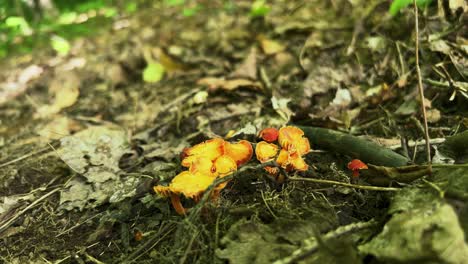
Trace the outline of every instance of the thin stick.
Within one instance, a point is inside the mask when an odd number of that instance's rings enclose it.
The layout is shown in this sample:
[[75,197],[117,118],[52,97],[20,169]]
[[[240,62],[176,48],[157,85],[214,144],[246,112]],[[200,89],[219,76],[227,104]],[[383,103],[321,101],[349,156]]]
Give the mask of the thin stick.
[[15,159],[9,161],[2,164],[0,164],[0,168],[5,167],[7,166],[23,160],[40,153],[45,151],[49,150],[49,147],[45,147],[45,148],[40,149],[24,155]]
[[47,198],[57,192],[62,188],[60,187],[55,189],[54,189],[33,202],[29,205],[17,213],[11,218],[0,226],[0,233],[4,231],[7,228],[17,219],[27,211],[35,206],[39,203]]
[[418,80],[418,87],[421,104],[422,111],[424,122],[424,126],[426,146],[427,161],[429,166],[429,170],[431,171],[431,160],[430,145],[430,141],[428,129],[427,116],[425,107],[424,102],[425,97],[424,96],[424,91],[422,81],[421,72],[419,64],[419,35],[418,12],[418,8],[415,0],[413,0],[413,3],[415,15],[415,50],[416,68]]
[[289,177],[288,180],[291,181],[296,181],[311,182],[315,183],[326,184],[337,185],[347,187],[358,189],[368,190],[373,191],[398,191],[402,190],[398,188],[386,187],[370,186],[362,185],[358,185],[341,182],[328,180],[310,178],[294,177]]
[[[313,254],[319,250],[320,244],[318,237],[315,234],[314,236],[305,240],[301,244],[306,246],[301,247],[295,251],[289,256],[285,258],[275,261],[274,264],[285,264],[296,263],[300,260],[302,260]],[[345,226],[341,226],[334,230],[329,232],[321,237],[322,241],[326,241],[332,239],[336,239],[341,237],[347,234],[351,234],[359,231],[375,227],[378,223],[373,219],[367,222],[363,222],[353,223]]]

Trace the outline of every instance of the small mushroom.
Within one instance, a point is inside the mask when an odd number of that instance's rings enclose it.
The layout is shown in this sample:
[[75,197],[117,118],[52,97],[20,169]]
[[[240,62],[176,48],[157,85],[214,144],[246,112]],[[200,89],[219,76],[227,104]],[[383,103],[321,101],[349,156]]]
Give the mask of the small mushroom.
[[226,155],[233,159],[236,163],[238,167],[244,164],[249,161],[252,157],[253,153],[253,149],[251,143],[245,140],[240,140],[239,142],[235,143],[233,143],[225,142],[224,151],[224,155]]
[[220,156],[223,155],[225,142],[222,138],[216,138],[215,139],[211,139],[193,146],[189,148],[184,149],[182,155],[183,159],[181,163],[183,167],[190,167],[195,160],[202,156],[208,158],[213,161]]
[[279,165],[287,171],[289,172],[294,170],[299,171],[306,171],[308,170],[308,166],[305,161],[299,153],[300,152],[290,152],[284,149],[283,148],[280,152],[276,161]]
[[213,182],[215,178],[199,173],[192,173],[188,171],[183,171],[175,177],[172,181],[169,186],[155,186],[154,189],[155,192],[163,196],[171,198],[171,202],[174,208],[178,214],[182,215],[186,215],[186,210],[181,203],[180,198],[181,194],[188,198],[197,199],[209,186]]
[[354,177],[358,177],[359,175],[359,171],[363,169],[368,169],[368,166],[360,160],[359,159],[355,159],[350,162],[349,161],[348,166],[347,164],[348,169],[352,170],[353,174],[351,175]]
[[278,141],[282,148],[292,153],[297,151],[300,156],[307,154],[310,150],[310,144],[308,139],[304,136],[304,132],[300,129],[296,127],[290,126],[285,126],[287,127],[282,127],[279,131],[278,137]]
[[274,159],[278,153],[278,146],[274,144],[268,143],[264,141],[260,141],[262,142],[257,143],[255,151],[257,160],[258,160],[262,163],[264,163]]
[[259,137],[263,139],[265,141],[269,143],[276,141],[278,138],[279,131],[275,128],[265,128],[259,132]]

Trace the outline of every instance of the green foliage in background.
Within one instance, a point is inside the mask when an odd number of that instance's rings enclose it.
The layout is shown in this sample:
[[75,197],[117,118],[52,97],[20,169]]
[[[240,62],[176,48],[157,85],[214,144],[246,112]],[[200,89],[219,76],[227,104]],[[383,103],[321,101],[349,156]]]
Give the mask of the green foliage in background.
[[150,83],[154,83],[158,82],[163,78],[165,70],[163,65],[159,63],[155,62],[150,62],[144,70],[143,73],[143,80],[146,82]]
[[92,33],[103,25],[111,21],[121,13],[132,13],[137,10],[139,1],[133,1],[120,5],[114,0],[52,0],[50,5],[41,5],[41,1],[11,0],[2,0],[0,7],[0,58],[12,53],[18,52],[22,53],[31,51],[32,48],[38,45],[49,45],[60,55],[66,55],[70,48],[69,40],[79,36],[87,35]]
[[261,17],[266,15],[270,12],[270,8],[267,4],[265,0],[256,0],[252,3],[250,13],[251,18],[252,17]]
[[[400,10],[404,8],[413,3],[413,0],[394,0],[391,5],[389,11],[392,16],[393,16],[397,15]],[[432,0],[416,0],[416,4],[417,4],[419,8],[424,8],[432,2]]]

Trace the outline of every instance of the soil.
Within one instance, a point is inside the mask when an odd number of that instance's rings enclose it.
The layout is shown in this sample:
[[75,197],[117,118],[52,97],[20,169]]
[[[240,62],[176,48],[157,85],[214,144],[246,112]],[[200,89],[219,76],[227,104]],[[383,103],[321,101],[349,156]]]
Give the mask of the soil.
[[[287,177],[312,178],[370,187],[374,182],[352,176],[346,164],[360,154],[343,150],[322,148],[321,142],[310,141],[312,149],[305,157],[309,170],[281,172],[286,179],[283,183],[259,167],[255,157],[233,176],[217,201],[203,200],[202,204],[183,197],[182,203],[190,212],[185,216],[178,215],[167,198],[154,193],[153,185],[169,185],[172,178],[183,170],[180,153],[186,148],[215,137],[221,137],[232,142],[243,139],[259,143],[258,132],[264,128],[290,125],[328,128],[378,143],[380,147],[394,150],[413,164],[426,164],[424,117],[421,112],[415,57],[415,14],[411,6],[390,17],[388,1],[268,1],[269,12],[256,16],[249,1],[199,1],[195,14],[183,13],[194,4],[174,5],[148,1],[135,12],[105,21],[92,33],[72,39],[70,53],[61,56],[48,46],[42,46],[26,54],[14,54],[1,61],[0,87],[0,129],[0,260],[5,263],[271,263],[370,263],[407,263],[429,259],[441,263],[459,263],[433,253],[410,259],[361,246],[376,238],[397,211],[394,192],[383,190],[387,187],[404,189],[421,188],[434,195],[420,200],[437,201],[453,209],[461,230],[466,233],[468,214],[466,183],[458,193],[447,187],[449,198],[436,190],[448,182],[436,178],[426,178],[406,183],[399,181],[385,182],[377,191],[330,184],[290,181]],[[439,152],[445,139],[464,132],[468,126],[466,13],[446,15],[435,2],[419,13],[419,57],[433,163],[462,163],[467,160],[463,150],[449,154]],[[319,245],[291,262],[286,261],[297,251],[308,247],[310,240]],[[149,65],[162,66],[164,72],[149,72],[149,79],[143,76]],[[36,75],[24,73],[32,64],[40,68]],[[12,82],[18,90],[14,93],[1,88]],[[457,173],[464,182],[468,174],[457,167]],[[102,141],[102,135],[110,135],[112,143]],[[462,235],[459,254],[466,249]],[[28,76],[26,82],[19,82],[21,74]],[[343,233],[342,226],[352,230]]]

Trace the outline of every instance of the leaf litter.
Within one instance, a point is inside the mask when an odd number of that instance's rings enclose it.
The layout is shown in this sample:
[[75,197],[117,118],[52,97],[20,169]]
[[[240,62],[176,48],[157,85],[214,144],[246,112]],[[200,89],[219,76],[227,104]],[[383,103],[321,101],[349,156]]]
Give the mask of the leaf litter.
[[[421,139],[418,103],[415,99],[414,46],[412,29],[406,24],[414,18],[408,8],[393,17],[387,16],[388,4],[381,1],[279,2],[234,3],[233,8],[226,8],[215,1],[201,5],[189,16],[184,16],[184,5],[166,5],[163,0],[130,17],[116,18],[113,31],[70,42],[71,50],[64,56],[51,57],[52,52],[4,60],[8,72],[1,73],[0,149],[0,224],[13,222],[1,230],[1,260],[8,263],[51,261],[107,263],[137,262],[148,263],[341,263],[434,261],[440,263],[462,263],[466,259],[467,201],[468,185],[466,163],[466,101],[465,39],[461,33],[460,20],[453,19],[457,10],[439,10],[437,5],[428,6],[427,13],[434,18],[423,25],[429,36],[420,42],[424,51],[422,68],[430,114],[430,135],[435,139],[448,139],[443,143],[435,143],[441,157],[448,157],[459,164],[433,164],[433,174],[427,175],[427,167],[371,167],[356,180],[345,166],[368,145],[331,149],[326,147],[327,137],[310,140],[312,151],[304,157],[311,169],[291,175],[323,182],[287,181],[281,186],[262,169],[247,163],[246,169],[236,173],[223,191],[219,203],[181,201],[194,210],[185,217],[178,216],[164,199],[151,192],[154,185],[168,185],[181,170],[179,155],[183,149],[214,137],[230,136],[230,140],[246,139],[257,144],[259,131],[267,127],[279,128],[289,123],[332,128],[349,134],[366,135],[373,139],[399,138],[398,152],[406,159],[422,165],[422,145],[409,143]],[[374,191],[330,184],[323,181],[379,188],[379,184],[401,191]]]

